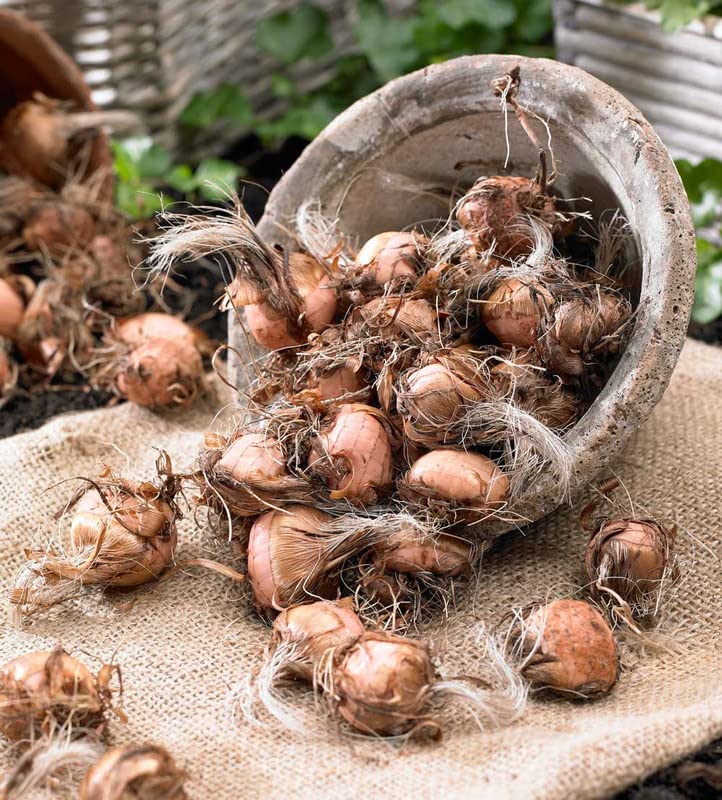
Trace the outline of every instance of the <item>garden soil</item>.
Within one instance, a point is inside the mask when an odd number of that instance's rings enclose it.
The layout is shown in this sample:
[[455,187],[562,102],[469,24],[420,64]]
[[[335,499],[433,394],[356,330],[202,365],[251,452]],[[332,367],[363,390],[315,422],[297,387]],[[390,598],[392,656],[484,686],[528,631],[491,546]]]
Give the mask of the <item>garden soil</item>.
[[[260,664],[269,630],[252,615],[240,589],[219,575],[183,569],[158,584],[129,594],[90,598],[46,612],[18,631],[7,620],[0,632],[0,662],[59,643],[95,667],[114,657],[122,666],[127,723],[111,722],[112,743],[152,740],[164,744],[191,775],[190,796],[199,800],[326,798],[512,798],[603,798],[722,735],[722,524],[722,351],[689,340],[666,395],[615,466],[635,503],[635,513],[677,521],[684,578],[662,612],[657,637],[671,649],[643,654],[628,641],[621,644],[623,672],[610,696],[595,702],[532,700],[524,717],[506,730],[481,732],[459,712],[449,711],[441,743],[391,743],[338,734],[318,724],[303,737],[279,730],[270,722],[259,728],[233,718],[233,689]],[[27,545],[40,544],[52,529],[50,516],[72,487],[58,482],[68,477],[92,475],[101,462],[137,476],[152,477],[158,447],[169,451],[177,469],[190,464],[217,410],[228,398],[218,391],[190,412],[159,416],[128,404],[56,418],[41,429],[0,441],[0,589],[6,597]],[[447,674],[485,674],[475,637],[480,622],[492,627],[510,608],[576,591],[586,537],[577,524],[578,509],[563,509],[522,532],[504,536],[484,558],[479,579],[445,624],[429,630]],[[226,557],[224,540],[202,514],[181,524],[178,558]],[[299,686],[288,692],[311,721],[314,699]],[[228,425],[228,412],[215,425]]]

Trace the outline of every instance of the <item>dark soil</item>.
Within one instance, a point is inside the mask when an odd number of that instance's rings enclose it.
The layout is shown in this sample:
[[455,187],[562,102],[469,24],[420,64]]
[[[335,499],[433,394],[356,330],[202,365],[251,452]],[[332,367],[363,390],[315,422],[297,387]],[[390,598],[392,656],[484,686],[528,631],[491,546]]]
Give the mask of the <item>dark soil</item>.
[[630,788],[616,796],[615,800],[719,800],[722,796],[722,739],[714,742],[689,758],[656,773],[641,784]]
[[[209,259],[182,265],[181,269],[166,286],[161,301],[167,311],[182,315],[188,322],[201,328],[214,342],[226,341],[226,315],[218,312],[215,302],[223,293],[224,281],[219,266]],[[0,438],[39,427],[54,416],[71,411],[96,409],[114,401],[113,395],[97,390],[92,390],[78,378],[78,384],[40,389],[36,392],[18,391],[0,410]],[[256,137],[250,136],[235,144],[224,157],[234,159],[247,165],[249,173],[241,188],[245,208],[256,222],[261,218],[270,190],[303,150],[305,142],[298,139],[288,140],[277,154],[263,151]],[[158,300],[148,297],[148,306],[158,307]]]
[[708,324],[704,325],[692,321],[689,326],[688,335],[693,338],[712,344],[722,344],[722,316],[720,318]]

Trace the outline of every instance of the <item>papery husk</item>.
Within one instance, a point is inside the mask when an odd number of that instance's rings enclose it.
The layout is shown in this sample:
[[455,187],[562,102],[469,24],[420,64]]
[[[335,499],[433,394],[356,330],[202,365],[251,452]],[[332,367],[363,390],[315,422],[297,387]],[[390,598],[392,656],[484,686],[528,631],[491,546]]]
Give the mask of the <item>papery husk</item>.
[[389,295],[374,299],[354,311],[350,321],[350,327],[358,337],[368,333],[387,339],[407,342],[413,345],[420,345],[439,338],[439,329],[440,323],[436,312],[427,300],[407,299],[403,297]]
[[290,344],[301,344],[312,330],[322,328],[332,320],[327,318],[320,327],[306,316],[306,295],[312,282],[315,288],[326,273],[325,266],[306,254],[300,253],[285,254],[280,250],[269,247],[260,236],[238,198],[234,197],[233,206],[212,217],[165,214],[164,219],[170,226],[154,240],[152,250],[148,260],[151,277],[158,274],[168,274],[176,260],[186,257],[194,258],[213,256],[232,266],[236,275],[227,288],[220,310],[251,307],[285,327]]
[[526,689],[505,658],[503,652],[490,637],[484,636],[484,656],[494,677],[493,685],[466,679],[445,679],[438,674],[432,663],[429,645],[425,642],[378,631],[368,633],[339,653],[324,689],[331,698],[335,712],[356,731],[366,735],[439,739],[443,729],[446,706],[460,707],[482,729],[498,728],[510,724],[522,714],[526,703]]
[[188,777],[187,773],[177,767],[171,755],[162,746],[154,744],[129,744],[116,747],[108,751],[87,771],[79,791],[79,800],[187,800],[188,796],[184,789],[184,785]]
[[486,398],[489,387],[490,374],[485,362],[460,349],[449,349],[424,359],[421,366],[407,371],[401,375],[396,390],[398,411],[403,420],[404,434],[410,441],[428,448],[458,443],[463,439],[463,431],[459,425],[467,407]]
[[16,622],[22,622],[23,616],[54,605],[78,594],[83,586],[116,587],[134,587],[157,579],[173,560],[177,540],[176,521],[179,514],[174,498],[179,486],[166,455],[159,457],[159,469],[165,476],[160,486],[150,483],[135,483],[116,477],[107,469],[94,481],[88,480],[56,515],[59,525],[59,543],[50,545],[44,550],[26,550],[27,562],[18,573],[10,597]]
[[206,446],[199,458],[199,469],[194,478],[203,490],[202,501],[219,511],[226,509],[234,516],[249,517],[288,503],[299,502],[308,499],[311,492],[308,482],[289,473],[281,445],[267,433],[257,432],[258,444],[252,446],[257,450],[266,449],[270,458],[277,464],[278,468],[254,473],[241,479],[234,475],[234,470],[223,463],[224,456],[239,439],[253,435],[252,431],[240,429],[227,438],[210,435],[206,437]]
[[341,532],[328,532],[323,528],[333,519],[330,515],[317,509],[302,505],[290,505],[283,511],[269,511],[257,519],[251,531],[248,549],[248,566],[249,578],[254,591],[254,601],[257,611],[267,616],[296,604],[322,598],[333,599],[339,591],[341,569],[347,560],[361,551],[371,542],[363,530],[352,530]]
[[619,669],[617,653],[612,632],[603,615],[592,605],[581,600],[561,599],[544,605],[532,604],[516,614],[508,635],[509,646],[518,662],[521,676],[537,689],[570,698],[587,699],[601,696],[609,692],[617,680]]
[[379,409],[361,404],[352,403],[341,406],[336,413],[326,419],[311,445],[307,467],[308,473],[321,477],[330,490],[329,497],[333,500],[345,500],[354,505],[360,506],[375,504],[393,489],[393,456],[391,443],[393,435],[386,417]]
[[48,735],[44,733],[27,749],[22,754],[5,776],[5,780],[0,788],[0,796],[5,800],[23,800],[37,792],[47,791],[50,785],[60,793],[67,787],[74,786],[84,771],[97,760],[103,751],[103,747],[95,734],[91,731],[74,731],[71,722],[59,728],[54,727]]
[[534,346],[538,340],[541,321],[553,303],[553,296],[542,282],[533,278],[510,278],[499,281],[481,300],[479,315],[484,325],[497,339],[502,345],[526,348]]
[[105,665],[95,678],[85,666],[69,655],[58,645],[52,650],[21,656],[5,664],[0,670],[0,731],[11,740],[32,739],[49,734],[58,727],[71,723],[74,728],[95,730],[99,734],[104,728],[108,711],[112,709],[112,695],[109,685],[112,673],[119,668]]
[[579,386],[586,394],[593,396],[601,387],[615,359],[622,351],[631,330],[632,308],[628,300],[618,293],[598,286],[579,288],[572,295],[558,301],[543,318],[536,346],[542,362],[564,382],[573,386]]

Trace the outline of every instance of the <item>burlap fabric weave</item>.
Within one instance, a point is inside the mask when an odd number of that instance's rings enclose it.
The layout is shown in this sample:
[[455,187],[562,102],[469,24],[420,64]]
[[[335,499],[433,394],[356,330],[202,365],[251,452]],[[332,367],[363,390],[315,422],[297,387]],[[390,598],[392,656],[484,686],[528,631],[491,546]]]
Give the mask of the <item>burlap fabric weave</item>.
[[[57,608],[19,631],[6,622],[0,635],[0,661],[59,642],[108,660],[115,651],[123,669],[128,724],[112,723],[115,742],[153,740],[163,743],[192,774],[191,796],[200,800],[331,798],[599,798],[614,792],[722,734],[722,666],[720,634],[722,619],[722,351],[689,341],[665,397],[615,467],[642,513],[677,519],[684,580],[663,613],[660,631],[679,651],[644,655],[623,646],[624,672],[610,696],[598,702],[578,703],[532,700],[524,719],[502,731],[480,732],[460,715],[453,713],[442,743],[397,745],[333,736],[326,731],[300,737],[268,727],[233,724],[228,691],[259,662],[269,631],[250,614],[238,590],[218,575],[179,572],[160,584],[132,593],[137,601],[129,608],[116,599]],[[59,418],[39,430],[0,442],[0,575],[4,595],[23,559],[23,547],[41,540],[50,523],[47,516],[67,494],[68,486],[46,487],[66,477],[91,474],[99,460],[150,477],[157,445],[168,450],[179,467],[192,460],[213,414],[212,402],[185,414],[161,417],[128,405]],[[485,558],[478,586],[467,603],[453,612],[435,642],[448,674],[473,674],[480,666],[472,632],[480,620],[492,625],[512,606],[571,592],[577,584],[585,537],[578,527],[576,510],[562,510],[521,534],[506,535]],[[183,522],[179,558],[219,553],[219,548],[206,526]],[[299,689],[297,701],[311,710],[312,700]]]

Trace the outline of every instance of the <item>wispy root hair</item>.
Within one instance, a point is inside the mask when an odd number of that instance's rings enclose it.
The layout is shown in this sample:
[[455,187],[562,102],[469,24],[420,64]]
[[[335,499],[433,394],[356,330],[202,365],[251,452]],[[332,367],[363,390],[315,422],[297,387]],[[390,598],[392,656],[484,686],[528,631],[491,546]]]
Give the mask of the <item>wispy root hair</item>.
[[287,261],[282,253],[269,247],[260,236],[238,197],[234,195],[232,204],[215,215],[189,215],[164,212],[163,219],[168,226],[152,243],[152,249],[148,259],[148,281],[171,274],[175,263],[180,260],[214,256],[234,272],[234,278],[227,288],[221,309],[226,310],[233,305],[246,305],[263,301],[286,318],[296,320],[301,310],[300,299],[290,281]]
[[573,470],[573,457],[569,447],[561,435],[547,426],[534,415],[520,408],[512,399],[478,403],[468,406],[459,426],[462,432],[462,441],[467,443],[488,444],[503,442],[507,471],[510,481],[510,495],[512,504],[549,468],[554,476],[557,488],[555,496],[558,503],[568,500]]
[[30,792],[43,788],[51,778],[69,786],[77,784],[83,771],[96,762],[104,750],[100,741],[87,735],[82,739],[74,738],[70,726],[66,725],[52,733],[39,739],[22,755],[7,775],[0,791],[3,800],[21,800],[29,796]]

